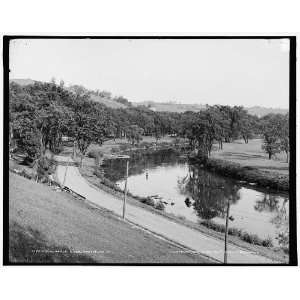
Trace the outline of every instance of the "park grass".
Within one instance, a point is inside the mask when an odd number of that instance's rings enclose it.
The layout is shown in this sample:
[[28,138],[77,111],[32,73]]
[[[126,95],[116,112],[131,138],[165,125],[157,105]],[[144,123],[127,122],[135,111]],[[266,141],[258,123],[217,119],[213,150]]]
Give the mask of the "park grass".
[[215,146],[215,151],[212,152],[211,158],[213,158],[231,162],[240,164],[243,167],[253,167],[259,170],[271,172],[285,175],[289,175],[289,165],[286,161],[286,155],[282,152],[277,154],[269,161],[268,156],[261,148],[262,144],[262,139],[254,139],[249,141],[248,145],[244,143],[243,140],[237,140],[231,143],[223,143],[223,150],[217,150]]
[[283,153],[278,154],[278,155],[269,161],[267,154],[261,149],[262,141],[259,139],[255,139],[246,144],[241,141],[236,141],[232,143],[224,144],[222,150],[214,148],[209,159],[205,160],[198,157],[192,156],[190,158],[191,162],[202,165],[207,169],[226,177],[230,177],[239,180],[244,181],[252,185],[256,185],[262,187],[269,188],[286,192],[289,191],[289,165],[286,161]]
[[17,175],[10,172],[9,199],[9,258],[11,263],[113,263],[208,263],[208,260],[197,254],[183,253],[182,249],[174,244],[159,238],[122,220],[110,212],[90,205],[86,202],[77,199],[65,192],[56,192],[52,188]]

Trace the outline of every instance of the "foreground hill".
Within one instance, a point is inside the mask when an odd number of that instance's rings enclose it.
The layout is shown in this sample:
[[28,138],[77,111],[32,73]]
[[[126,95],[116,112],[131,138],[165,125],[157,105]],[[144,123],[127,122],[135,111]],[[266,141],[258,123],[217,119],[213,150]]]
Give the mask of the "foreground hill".
[[206,263],[207,261],[198,255],[186,254],[181,253],[180,248],[145,232],[118,218],[106,211],[98,209],[64,192],[56,192],[49,187],[29,180],[12,173],[10,173],[9,197],[10,249],[9,257],[11,262],[32,262],[43,263],[47,262],[58,263]]

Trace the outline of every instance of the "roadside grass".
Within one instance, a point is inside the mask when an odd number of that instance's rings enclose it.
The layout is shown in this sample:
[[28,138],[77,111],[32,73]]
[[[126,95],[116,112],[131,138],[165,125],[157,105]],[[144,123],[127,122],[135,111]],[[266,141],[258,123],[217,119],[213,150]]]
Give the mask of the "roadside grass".
[[[191,254],[180,251],[182,249],[174,244],[159,238],[120,219],[109,211],[90,205],[86,202],[78,199],[67,193],[54,191],[51,187],[32,181],[10,172],[9,199],[9,231],[10,250],[9,257],[11,262],[21,262],[86,263],[92,262],[103,263],[187,263],[212,263],[200,255]],[[39,252],[32,250],[44,250]]]
[[[267,237],[269,238],[264,239],[260,238],[255,234],[251,234],[242,230],[233,227],[229,227],[231,228],[228,228],[228,234],[230,235],[239,237],[242,240],[251,244],[257,245],[265,247],[273,247],[273,243],[271,238]],[[206,227],[222,233],[225,233],[226,228],[225,225],[216,223],[210,220],[203,220],[205,221],[200,221],[200,225],[202,225]]]
[[77,254],[72,252],[68,247],[58,246],[49,243],[38,230],[33,229],[29,227],[25,228],[21,226],[16,222],[12,222],[9,226],[9,259],[11,263],[95,263],[96,261],[90,257],[82,254]]

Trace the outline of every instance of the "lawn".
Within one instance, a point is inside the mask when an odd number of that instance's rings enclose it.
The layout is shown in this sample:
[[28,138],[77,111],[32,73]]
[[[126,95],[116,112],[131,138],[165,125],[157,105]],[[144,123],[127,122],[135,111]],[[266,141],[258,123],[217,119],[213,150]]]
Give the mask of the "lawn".
[[261,149],[262,140],[258,139],[249,140],[249,144],[246,144],[241,140],[234,141],[233,143],[223,143],[223,150],[216,150],[211,153],[213,158],[221,159],[241,164],[243,166],[248,166],[255,167],[261,170],[274,172],[282,174],[289,174],[289,165],[286,161],[286,157],[284,153],[280,153],[270,160],[268,159],[268,155]]
[[9,192],[9,227],[10,231],[9,240],[9,258],[11,262],[33,262],[42,263],[46,262],[59,263],[172,263],[207,263],[208,261],[197,254],[182,253],[182,249],[177,246],[121,220],[109,212],[91,206],[87,203],[64,192],[56,192],[52,188],[29,180],[12,173],[8,176],[10,181]]

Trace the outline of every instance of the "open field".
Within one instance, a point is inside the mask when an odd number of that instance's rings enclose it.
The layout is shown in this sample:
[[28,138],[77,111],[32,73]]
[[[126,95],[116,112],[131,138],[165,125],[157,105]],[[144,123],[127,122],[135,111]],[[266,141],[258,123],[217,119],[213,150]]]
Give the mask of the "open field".
[[269,171],[278,173],[283,174],[289,174],[289,165],[286,161],[286,157],[284,153],[280,153],[276,155],[276,157],[269,160],[267,154],[261,149],[262,141],[259,139],[248,140],[250,141],[246,145],[242,140],[238,140],[232,143],[223,143],[223,150],[212,151],[212,158],[215,158],[237,163],[241,164],[243,166],[248,166],[255,167],[263,171]]
[[29,180],[14,174],[10,172],[9,201],[10,243],[10,262],[28,262],[43,263],[47,262],[58,263],[173,263],[207,263],[208,261],[199,255],[182,253],[180,248],[172,244],[119,219],[107,211],[95,208],[80,200],[64,192],[56,192],[49,187]]

